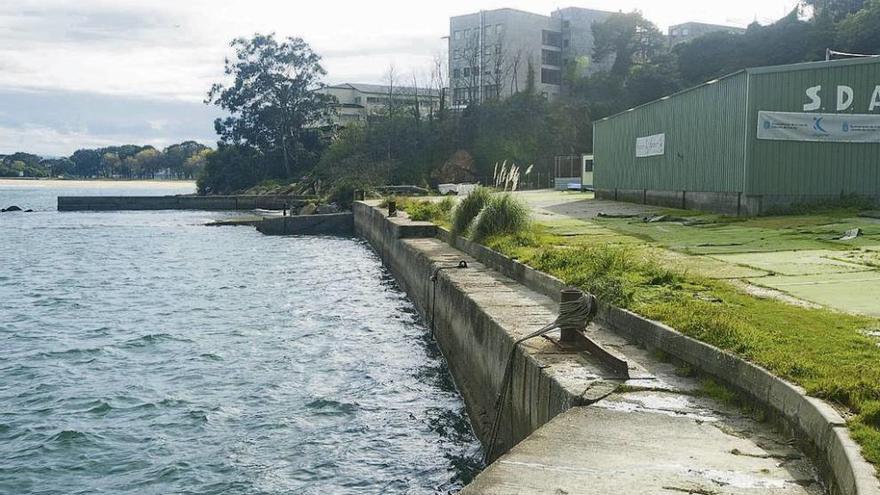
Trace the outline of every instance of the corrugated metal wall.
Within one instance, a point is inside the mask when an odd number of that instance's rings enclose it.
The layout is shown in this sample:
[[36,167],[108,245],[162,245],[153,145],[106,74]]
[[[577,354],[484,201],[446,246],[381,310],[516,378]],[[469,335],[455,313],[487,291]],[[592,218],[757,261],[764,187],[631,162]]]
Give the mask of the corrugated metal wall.
[[[742,192],[745,154],[747,74],[741,72],[722,79],[643,106],[596,123],[594,129],[594,180],[596,189],[639,189],[706,192]],[[665,155],[637,159],[635,150],[637,138],[665,132]]]
[[804,104],[810,101],[806,94],[808,88],[821,85],[822,109],[814,111],[824,113],[837,113],[837,85],[851,86],[854,91],[854,103],[847,111],[839,113],[880,114],[880,109],[868,112],[871,95],[880,83],[880,59],[807,64],[782,68],[753,69],[749,71],[749,164],[746,174],[746,193],[757,195],[836,195],[842,193],[880,196],[880,143],[847,143],[768,141],[757,139],[757,111],[804,112]]

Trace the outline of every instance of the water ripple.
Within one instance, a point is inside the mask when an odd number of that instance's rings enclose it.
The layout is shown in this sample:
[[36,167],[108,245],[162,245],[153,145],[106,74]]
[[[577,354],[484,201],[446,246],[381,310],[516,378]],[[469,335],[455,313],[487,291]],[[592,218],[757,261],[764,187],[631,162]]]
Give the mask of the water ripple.
[[0,249],[0,405],[0,493],[76,494],[80,493],[297,494],[450,493],[458,490],[480,470],[480,451],[446,366],[414,309],[363,241],[331,238],[270,238],[248,229],[202,228],[201,224],[230,214],[195,212],[53,213],[54,194],[39,184],[35,192],[2,189],[5,201],[47,211],[41,214],[4,217],[0,225],[0,240],[15,249]]

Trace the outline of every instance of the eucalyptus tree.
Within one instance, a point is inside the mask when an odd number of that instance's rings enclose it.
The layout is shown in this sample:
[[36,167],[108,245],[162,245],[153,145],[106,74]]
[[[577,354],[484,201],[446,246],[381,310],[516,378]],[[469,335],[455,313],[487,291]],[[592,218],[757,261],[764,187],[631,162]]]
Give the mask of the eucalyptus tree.
[[233,80],[228,84],[219,83],[212,86],[206,102],[216,105],[229,112],[229,117],[215,120],[215,128],[224,144],[251,147],[268,157],[278,157],[283,161],[285,175],[289,177],[305,166],[305,162],[317,158],[314,135],[315,128],[327,120],[333,111],[333,98],[318,91],[323,87],[322,78],[326,73],[320,62],[320,58],[302,38],[290,37],[280,41],[273,35],[256,34],[252,39],[237,38],[230,45],[235,51],[234,57],[225,61],[225,74]]

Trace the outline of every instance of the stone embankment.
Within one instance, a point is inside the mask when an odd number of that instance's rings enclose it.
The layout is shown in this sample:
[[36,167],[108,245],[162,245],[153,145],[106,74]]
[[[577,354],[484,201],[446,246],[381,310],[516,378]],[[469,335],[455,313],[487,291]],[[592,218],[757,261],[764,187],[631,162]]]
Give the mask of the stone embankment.
[[[360,202],[354,206],[355,231],[369,241],[428,322],[466,402],[475,432],[487,449],[500,455],[462,492],[468,494],[596,493],[807,494],[819,493],[878,494],[880,489],[872,467],[862,459],[840,416],[825,403],[805,396],[803,391],[738,358],[660,325],[616,308],[604,307],[586,332],[592,340],[629,363],[628,378],[613,371],[593,354],[567,350],[548,338],[539,338],[522,343],[514,353],[508,401],[496,405],[513,342],[556,319],[562,282],[463,239],[452,240],[431,224],[386,217],[382,211]],[[758,421],[745,411],[707,395],[703,381],[691,369],[710,375],[750,396],[775,421]],[[468,267],[457,268],[462,260]]]

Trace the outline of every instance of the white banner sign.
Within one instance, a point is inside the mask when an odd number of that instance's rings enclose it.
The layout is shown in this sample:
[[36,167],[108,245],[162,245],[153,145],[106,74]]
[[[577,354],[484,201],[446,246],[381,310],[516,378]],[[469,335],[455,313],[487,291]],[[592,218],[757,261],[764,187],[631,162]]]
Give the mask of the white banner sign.
[[661,133],[645,137],[639,137],[636,141],[636,157],[640,157],[661,156],[665,154],[665,134]]
[[758,115],[758,125],[757,138],[763,140],[804,141],[817,142],[880,143],[880,114],[835,114],[776,112],[760,111]]

